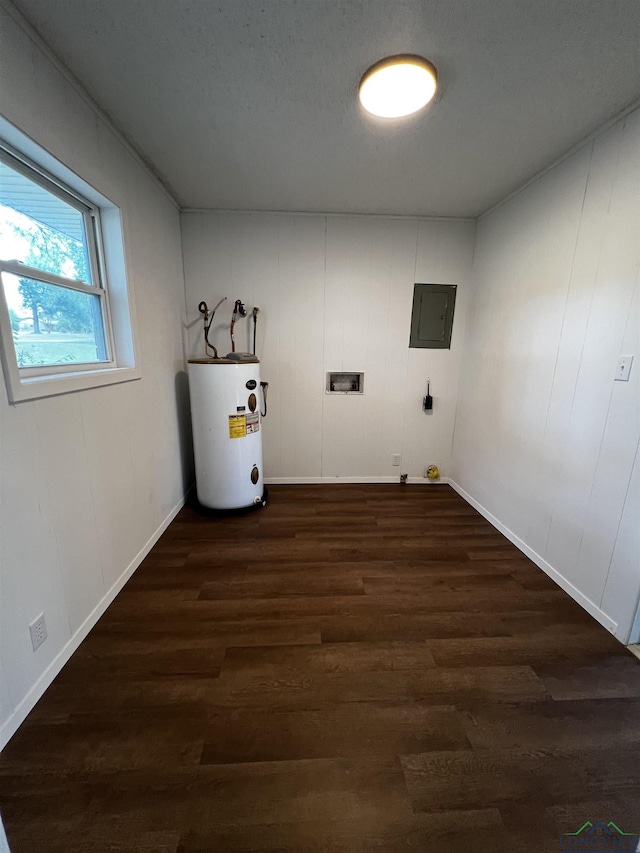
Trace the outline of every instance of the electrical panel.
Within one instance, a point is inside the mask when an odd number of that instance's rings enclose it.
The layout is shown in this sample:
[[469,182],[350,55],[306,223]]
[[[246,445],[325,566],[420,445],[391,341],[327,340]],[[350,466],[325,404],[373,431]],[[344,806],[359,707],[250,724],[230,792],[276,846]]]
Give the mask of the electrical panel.
[[417,348],[450,348],[457,285],[451,285],[416,283],[414,287],[414,292],[409,346]]

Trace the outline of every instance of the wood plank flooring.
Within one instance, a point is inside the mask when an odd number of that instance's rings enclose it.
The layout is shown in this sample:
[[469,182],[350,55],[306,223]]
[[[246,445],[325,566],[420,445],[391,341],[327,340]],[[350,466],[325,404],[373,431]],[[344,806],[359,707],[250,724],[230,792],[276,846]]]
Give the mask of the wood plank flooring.
[[554,853],[561,833],[578,829],[586,820],[612,820],[625,831],[640,831],[640,663],[447,486],[272,486],[267,508],[248,514],[215,519],[184,509],[46,693],[0,758],[0,800],[12,853],[242,853],[397,853],[401,851]]

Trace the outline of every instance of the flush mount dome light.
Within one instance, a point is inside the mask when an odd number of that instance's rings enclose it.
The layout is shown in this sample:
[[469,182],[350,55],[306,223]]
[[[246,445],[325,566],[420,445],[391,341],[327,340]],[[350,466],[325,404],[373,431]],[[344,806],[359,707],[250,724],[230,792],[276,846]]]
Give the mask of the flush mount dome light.
[[389,57],[373,65],[364,75],[360,83],[359,92],[360,102],[366,110],[374,115],[385,118],[395,118],[409,115],[421,109],[429,103],[435,95],[437,84],[436,68],[427,60],[419,56],[406,54]]

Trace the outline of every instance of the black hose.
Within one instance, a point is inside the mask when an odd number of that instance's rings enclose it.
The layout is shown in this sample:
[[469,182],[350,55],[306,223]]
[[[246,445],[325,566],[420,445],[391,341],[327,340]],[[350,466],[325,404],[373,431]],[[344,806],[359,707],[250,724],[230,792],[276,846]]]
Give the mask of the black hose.
[[209,316],[209,312],[207,304],[205,301],[200,301],[198,308],[199,312],[204,315],[204,327],[205,351],[208,355],[208,348],[212,349],[214,354],[214,358],[218,359],[218,352],[216,347],[209,342],[208,335],[217,309],[227,297],[223,297],[216,305],[210,314],[210,318],[207,323],[207,317]]
[[267,416],[267,394],[269,382],[260,382],[263,397],[264,405],[264,411],[261,410],[261,415],[263,418]]
[[232,352],[235,352],[235,346],[234,327],[238,317],[245,317],[247,314],[244,304],[240,300],[236,300],[232,316],[230,327],[230,333]]

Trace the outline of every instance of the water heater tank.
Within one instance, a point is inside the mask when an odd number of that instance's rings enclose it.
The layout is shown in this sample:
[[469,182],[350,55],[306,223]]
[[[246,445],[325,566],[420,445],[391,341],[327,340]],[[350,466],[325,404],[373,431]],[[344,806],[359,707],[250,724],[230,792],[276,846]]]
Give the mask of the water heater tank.
[[197,492],[198,499],[203,506],[220,510],[237,509],[263,503],[264,490],[262,464],[262,420],[260,412],[260,379],[258,359],[240,362],[227,359],[200,358],[189,360],[188,367]]

